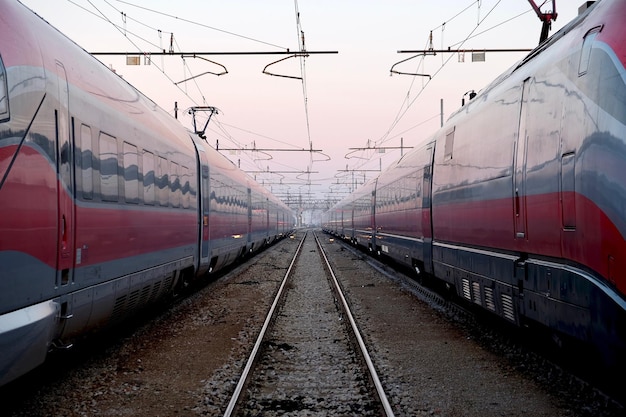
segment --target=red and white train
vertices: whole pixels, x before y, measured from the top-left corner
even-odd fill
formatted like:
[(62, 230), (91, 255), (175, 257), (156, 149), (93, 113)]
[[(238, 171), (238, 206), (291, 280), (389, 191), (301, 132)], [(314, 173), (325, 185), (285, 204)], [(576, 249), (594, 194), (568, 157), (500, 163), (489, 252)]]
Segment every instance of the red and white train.
[(519, 325), (538, 324), (551, 328), (554, 332), (593, 344), (610, 364), (625, 364), (626, 355), (626, 24), (626, 0), (600, 0), (481, 91), (476, 97), (453, 114), (440, 130), (363, 187), (324, 214), (323, 229), (445, 282), (457, 295)]
[(0, 386), (18, 377), (42, 363), (51, 347), (63, 346), (76, 335), (117, 322), (138, 309), (173, 292), (177, 285), (221, 268), (292, 231), (295, 217), (290, 209), (146, 97), (16, 0), (0, 0)]

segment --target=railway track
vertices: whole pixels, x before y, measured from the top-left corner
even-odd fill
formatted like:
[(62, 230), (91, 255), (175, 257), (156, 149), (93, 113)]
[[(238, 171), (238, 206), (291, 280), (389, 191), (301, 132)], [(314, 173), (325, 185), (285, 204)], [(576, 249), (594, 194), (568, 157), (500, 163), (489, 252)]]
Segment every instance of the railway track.
[[(21, 417), (37, 415), (62, 415), (70, 417), (89, 415), (127, 415), (151, 417), (157, 415), (222, 416), (228, 408), (231, 415), (249, 416), (298, 415), (380, 415), (384, 413), (361, 355), (355, 352), (359, 341), (343, 332), (350, 326), (347, 314), (338, 309), (342, 298), (334, 293), (320, 260), (321, 249), (314, 245), (310, 231), (306, 241), (300, 242), (304, 229), (256, 257), (175, 304), (135, 331), (127, 330), (107, 348), (72, 350), (8, 391), (0, 391), (4, 416)], [(348, 301), (396, 416), (461, 415), (475, 417), (496, 416), (623, 417), (624, 409), (547, 362), (479, 323), (466, 325), (465, 313), (445, 306), (453, 303), (349, 246), (319, 234), (322, 245)], [(267, 338), (255, 342), (270, 306), (274, 305), (274, 320), (267, 320)], [(262, 357), (247, 367), (253, 345)], [(230, 407), (235, 386), (241, 398)], [(285, 292), (279, 302), (273, 303), (280, 286)], [(242, 381), (241, 372), (248, 367), (251, 377)], [(298, 245), (301, 253), (294, 259)]]
[(391, 264), (382, 263), (379, 259), (368, 256), (361, 256), (358, 249), (340, 240), (339, 245), (352, 255), (364, 260), (369, 266), (385, 277), (398, 285), (434, 310), (473, 333), (480, 334), (475, 339), (498, 355), (509, 358), (512, 364), (538, 379), (545, 379), (547, 385), (566, 386), (569, 395), (584, 397), (584, 402), (601, 404), (601, 408), (624, 410), (625, 399), (622, 390), (616, 390), (602, 377), (607, 370), (603, 368), (597, 372), (587, 370), (583, 372), (573, 363), (564, 363), (561, 352), (542, 345), (545, 341), (534, 333), (530, 333), (525, 329), (517, 329), (481, 310), (469, 306), (463, 301), (450, 296), (430, 285), (428, 279), (423, 282), (416, 280), (408, 270), (397, 269)]
[(313, 415), (335, 415), (390, 416), (394, 415), (349, 307), (334, 273), (315, 233), (306, 233), (303, 238), (285, 275), (224, 416), (268, 416), (295, 411), (305, 411)]

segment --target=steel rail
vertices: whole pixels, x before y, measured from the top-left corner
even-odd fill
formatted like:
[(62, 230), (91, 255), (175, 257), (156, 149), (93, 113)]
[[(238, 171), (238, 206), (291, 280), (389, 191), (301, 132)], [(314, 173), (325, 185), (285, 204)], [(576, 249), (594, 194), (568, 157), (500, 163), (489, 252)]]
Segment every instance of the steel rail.
[(388, 417), (393, 417), (394, 413), (390, 405), (370, 356), (364, 342), (347, 302), (344, 296), (338, 281), (331, 267), (330, 263), (322, 246), (316, 234), (313, 233), (316, 242), (320, 252), (326, 264), (326, 267), (331, 277), (336, 290), (337, 294), (341, 301), (343, 309), (350, 323), (355, 337), (359, 345), (363, 357), (367, 365), (372, 381), (374, 384), (385, 414)]
[(276, 308), (281, 297), (294, 264), (300, 253), (308, 232), (307, 231), (304, 235), (297, 248), (294, 256), (284, 276), (276, 296), (272, 304), (250, 355), (237, 385), (229, 403), (224, 413), (224, 417), (230, 417), (235, 409), (235, 408), (253, 365), (255, 361), (262, 342), (268, 329)]

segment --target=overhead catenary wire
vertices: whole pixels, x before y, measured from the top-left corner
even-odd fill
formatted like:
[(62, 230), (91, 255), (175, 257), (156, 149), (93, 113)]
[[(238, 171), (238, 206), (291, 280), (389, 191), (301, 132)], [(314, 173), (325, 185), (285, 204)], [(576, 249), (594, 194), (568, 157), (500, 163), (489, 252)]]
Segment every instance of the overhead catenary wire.
[(435, 31), (441, 28), (447, 23), (449, 23), (456, 19), (456, 18), (460, 16), (477, 4), (480, 4), (481, 0), (474, 0), (466, 7), (450, 18), (445, 21), (440, 25), (436, 27), (431, 29), (431, 32)]
[[(110, 24), (123, 35), (132, 44), (135, 49), (141, 53), (142, 49), (125, 34), (120, 26), (116, 24), (103, 12), (94, 5), (91, 0), (88, 0), (89, 4), (99, 13), (99, 15), (70, 0), (68, 1), (94, 16), (103, 20)], [(171, 83), (187, 97), (190, 99), (193, 104), (198, 105), (198, 103), (187, 91), (182, 89), (164, 70), (154, 63), (154, 67), (158, 69)], [(239, 146), (243, 146), (236, 141), (219, 123), (220, 122), (214, 119), (213, 125), (217, 125), (219, 128), (223, 136), (227, 137)], [(203, 104), (206, 104), (206, 100), (205, 95), (197, 82), (194, 79), (194, 83), (202, 99)], [(152, 30), (156, 30), (159, 34), (162, 33), (172, 34), (172, 32), (168, 32), (157, 29), (148, 25), (143, 25)], [(156, 47), (160, 47), (142, 38), (131, 33), (130, 31), (126, 30), (126, 32)], [(121, 12), (105, 0), (105, 2), (118, 12), (121, 13)], [(176, 47), (180, 50), (177, 40), (174, 40)], [(190, 71), (186, 63), (182, 64)], [(132, 19), (133, 21), (137, 21), (136, 19)]]
[[(141, 48), (131, 39), (126, 35), (120, 26), (114, 23), (111, 19), (107, 17), (105, 13), (95, 6), (91, 0), (86, 0), (100, 15), (100, 16), (79, 5), (71, 0), (67, 1), (77, 6), (82, 9), (87, 11), (92, 14), (106, 21), (125, 37), (131, 44), (140, 54), (143, 53)], [(164, 69), (156, 64), (152, 65), (159, 70), (168, 80), (195, 104), (198, 105), (197, 101), (183, 90), (180, 86), (176, 85), (176, 82), (166, 73)]]
[[(124, 22), (127, 19), (153, 31), (157, 32), (160, 39), (159, 50), (163, 50), (162, 43), (162, 34), (169, 34), (171, 40), (170, 51), (168, 52), (172, 53), (174, 44), (175, 44), (178, 51), (183, 51), (178, 44), (178, 40), (174, 37), (174, 33), (172, 32), (165, 31), (149, 25), (137, 19), (135, 19), (116, 7), (108, 0), (102, 0), (108, 5), (123, 16)], [(202, 99), (202, 104), (206, 105), (207, 103), (204, 93), (195, 79), (198, 75), (191, 75), (193, 74), (185, 59), (185, 55), (181, 55), (183, 63), (183, 72), (189, 71), (190, 77), (185, 79), (185, 81), (194, 80), (194, 84)], [(185, 83), (185, 94), (189, 96)], [(162, 59), (162, 67), (164, 67), (163, 58)], [(173, 83), (176, 85), (180, 84), (181, 82)], [(214, 63), (218, 66), (222, 64)], [(220, 73), (215, 75), (221, 75)], [(226, 72), (225, 68), (222, 66)]]
[[(464, 40), (459, 43), (461, 47), (473, 34), (480, 26), (489, 16), (501, 2), (503, 0), (498, 0), (495, 4), (470, 32)], [(407, 108), (402, 114), (401, 118), (419, 97), (424, 90), (424, 89), (433, 79), (426, 81), (426, 84), (414, 98), (408, 103)], [(433, 74), (433, 78), (442, 71), (445, 66), (449, 63), (452, 58), (451, 54), (445, 61)]]
[[(303, 97), (306, 128), (308, 143), (311, 150), (313, 146), (311, 137), (309, 113), (308, 108), (308, 98), (306, 72), (306, 53), (305, 36), (301, 24), (299, 8), (297, 0), (294, 1), (296, 24), (296, 35), (298, 40), (300, 55), (300, 61), (301, 81)], [(312, 169), (313, 159), (312, 152), (309, 155), (309, 170)]]
[(254, 131), (225, 123), (222, 123), (222, 125), (242, 131), (249, 134), (252, 134), (259, 137), (287, 146), (291, 147), (295, 149), (302, 149), (302, 147), (300, 146), (295, 145), (291, 143), (274, 138)]
[[(403, 102), (394, 120), (385, 134), (376, 143), (384, 143), (388, 139), (391, 132), (412, 106), (426, 88), (432, 81), (435, 76), (439, 74), (450, 61), (452, 57), (452, 54), (440, 66), (423, 85), (422, 87), (413, 98), (409, 100), (410, 90), (412, 88), (414, 80), (412, 80), (411, 86), (405, 97)], [(462, 45), (471, 38), (473, 34), (495, 9), (500, 4), (501, 0), (498, 1), (470, 32), (458, 45)], [(479, 1), (475, 1), (469, 6), (453, 17), (453, 19), (457, 17), (462, 13), (466, 12), (469, 8)], [(435, 28), (435, 29), (444, 27), (445, 23)]]
[[(126, 39), (138, 55), (145, 55), (151, 66), (160, 71), (167, 80), (173, 85), (195, 105), (199, 105), (198, 101), (187, 90), (187, 86), (180, 86), (166, 71), (163, 65), (158, 65), (152, 57), (153, 53), (146, 53), (145, 45), (150, 45), (150, 49), (154, 48), (159, 51), (163, 51), (163, 44), (158, 44), (149, 40), (133, 31), (132, 25), (140, 26), (150, 31), (155, 31), (163, 43), (163, 34), (167, 35), (168, 42), (171, 38), (170, 55), (175, 45), (177, 50), (181, 50), (178, 39), (172, 36), (174, 32), (160, 29), (152, 25), (141, 22), (138, 18), (112, 4), (110, 0), (102, 0), (103, 4), (98, 4), (97, 0), (87, 0), (87, 8), (75, 2), (78, 0), (67, 0), (71, 4), (111, 26)], [(119, 1), (119, 3), (126, 4), (176, 19), (188, 23), (196, 24), (200, 26), (263, 43), (281, 49), (275, 53), (289, 53), (287, 48), (212, 27), (147, 8), (135, 5), (129, 2)], [(228, 127), (222, 125), (218, 119), (214, 118), (211, 124), (221, 137), (227, 138), (235, 144), (244, 148), (229, 131)], [(244, 160), (249, 162), (250, 166), (259, 167), (264, 160), (271, 159), (271, 155), (262, 156), (261, 153), (252, 150), (245, 153)], [(308, 104), (306, 80), (302, 84), (307, 126), (307, 137), (308, 147), (305, 151), (313, 150), (310, 131), (310, 125), (308, 115)], [(318, 161), (329, 160), (330, 156), (322, 154), (316, 159), (309, 151), (309, 163), (306, 171), (301, 171), (308, 176), (307, 185), (311, 184), (310, 174), (313, 163)], [(298, 19), (299, 50), (306, 51), (306, 47), (304, 43), (304, 34)], [(190, 77), (193, 81), (201, 100), (202, 104), (207, 104), (206, 97), (201, 88), (194, 78)], [(183, 59), (183, 72), (192, 73), (187, 61)], [(305, 62), (301, 59), (301, 71), (304, 79), (306, 75)], [(240, 165), (242, 161), (240, 160), (235, 163)], [(310, 53), (320, 53), (318, 50)], [(282, 143), (293, 146), (286, 142)], [(185, 112), (180, 113), (186, 116)], [(106, 10), (107, 6), (111, 10)]]
[[(124, 16), (124, 19), (127, 19), (154, 31), (160, 31), (160, 29), (151, 26), (139, 20), (127, 15), (127, 14), (113, 5), (107, 0), (102, 0), (108, 5), (119, 13)], [(172, 34), (172, 32), (162, 31), (164, 33), (168, 34)]]
[(143, 6), (132, 3), (127, 1), (121, 0), (114, 0), (120, 3), (124, 4), (147, 11), (152, 13), (157, 14), (177, 20), (202, 27), (237, 37), (259, 43), (274, 47), (285, 50), (288, 50), (288, 48), (254, 38), (211, 26), (198, 22), (188, 19), (180, 17)]
[[(436, 71), (432, 74), (430, 79), (425, 80), (420, 90), (409, 99), (415, 80), (411, 80), (411, 84), (396, 116), (388, 129), (377, 142), (380, 144), (384, 143), (392, 138), (390, 135), (393, 130), (408, 111), (420, 96), (428, 85), (432, 82), (433, 78), (441, 72), (450, 61), (452, 59), (452, 55), (446, 59)], [(455, 44), (461, 46), (470, 39), (473, 38), (476, 31), (498, 6), (502, 2), (499, 0), (478, 22), (477, 24), (463, 40)], [(457, 17), (468, 10), (473, 6), (479, 3), (479, 1), (474, 1), (471, 5), (465, 8), (460, 12), (456, 14), (449, 20), (447, 22)], [(445, 23), (432, 30), (435, 30), (441, 28), (446, 24)], [(513, 17), (515, 18), (520, 17), (523, 13)], [(492, 29), (501, 25), (497, 25), (489, 29)], [(484, 33), (488, 30), (486, 30), (480, 33)], [(511, 18), (506, 21), (512, 20)], [(427, 43), (428, 48), (429, 43)]]
[[(385, 133), (375, 142), (375, 146), (380, 146), (388, 141), (401, 135), (401, 133), (391, 136), (391, 133), (413, 105), (421, 96), (426, 88), (439, 73), (445, 68), (454, 55), (451, 55), (445, 59), (437, 70), (433, 72), (430, 78), (425, 80), (421, 76), (422, 82), (422, 86), (411, 98), (411, 93), (413, 89), (415, 81), (415, 76), (411, 81), (410, 86), (394, 119)], [(498, 0), (484, 16), (479, 20), (477, 24), (462, 41), (458, 42), (459, 48), (467, 41), (472, 38), (477, 30), (500, 4), (502, 0)], [(470, 5), (447, 21), (436, 27), (433, 31), (442, 28), (453, 19), (468, 11), (470, 8), (479, 3), (479, 1), (473, 1)], [(375, 154), (373, 154), (358, 163), (353, 169), (357, 171), (371, 161), (371, 159)], [(431, 34), (424, 49), (432, 48)], [(404, 131), (405, 132), (414, 128), (422, 124), (422, 122)], [(416, 66), (423, 65), (424, 56)], [(426, 119), (431, 120), (439, 116), (439, 115)], [(523, 13), (513, 17), (515, 18), (520, 17)], [(491, 29), (501, 25), (502, 23), (492, 27)], [(513, 20), (509, 18), (507, 21)], [(486, 30), (480, 33), (488, 31)]]
[[(295, 151), (307, 150), (297, 146), (253, 131), (225, 123), (217, 119), (212, 119), (215, 121), (207, 129), (223, 137), (233, 143), (238, 150), (240, 150), (241, 154), (251, 161), (252, 165), (260, 169), (264, 168), (254, 159), (253, 155), (259, 152), (252, 144), (243, 144), (235, 139), (226, 128), (234, 129), (279, 143), (291, 147)], [(274, 160), (273, 164), (278, 165), (302, 172), (307, 172), (298, 167), (283, 165)], [(218, 150), (228, 149), (220, 145)]]
[(70, 3), (88, 13), (95, 17), (104, 21), (110, 24), (116, 28), (124, 36), (128, 38), (128, 34), (129, 34), (154, 47), (158, 49), (160, 48), (160, 46), (140, 36), (135, 33), (130, 31), (126, 28), (121, 27), (106, 17), (103, 13), (99, 15), (72, 0), (66, 0)]
[[(310, 129), (310, 122), (308, 108), (308, 94), (306, 84), (306, 70), (305, 57), (306, 49), (304, 35), (301, 25), (297, 1), (295, 0), (297, 31), (299, 47), (300, 52), (303, 53), (300, 57), (301, 76), (302, 80), (303, 95), (307, 136), (309, 149), (312, 149), (312, 143)], [(120, 0), (115, 0), (117, 2), (171, 18), (210, 29), (235, 36), (272, 46), (288, 51), (290, 49), (257, 39), (241, 35), (228, 31), (176, 16), (126, 1)], [(313, 155), (308, 156), (310, 160), (309, 164), (312, 165), (313, 161)], [(184, 66), (188, 65), (184, 61)]]
[(522, 16), (531, 12), (531, 9), (526, 11), (518, 14), (495, 25), (464, 39), (458, 42), (448, 45), (449, 48), (453, 48), (460, 44), (461, 44), (469, 40), (482, 35), (492, 30), (512, 21)]

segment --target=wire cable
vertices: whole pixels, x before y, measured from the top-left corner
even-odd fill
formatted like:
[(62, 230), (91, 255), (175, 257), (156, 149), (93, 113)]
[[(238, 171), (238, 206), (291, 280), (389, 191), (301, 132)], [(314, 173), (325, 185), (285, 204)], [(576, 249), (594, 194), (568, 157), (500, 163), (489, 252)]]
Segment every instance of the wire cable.
[[(123, 28), (122, 28), (114, 23), (101, 11), (93, 4), (91, 0), (86, 1), (101, 15), (99, 16), (91, 11), (76, 3), (72, 0), (67, 0), (72, 4), (104, 20), (113, 26), (117, 30), (135, 47), (139, 54), (143, 54), (142, 50), (134, 41), (124, 34)], [(195, 99), (186, 93), (180, 86), (176, 85), (175, 81), (160, 67), (156, 64), (152, 65), (159, 70), (168, 80), (195, 104), (198, 104)]]
[(187, 19), (179, 17), (142, 6), (131, 3), (127, 1), (121, 0), (115, 0), (115, 1), (153, 13), (157, 14), (177, 20), (195, 25), (216, 31), (248, 40), (259, 43), (278, 48), (286, 51), (290, 49), (285, 47), (284, 47), (247, 36), (242, 35), (214, 27)]
[[(88, 13), (95, 17), (108, 23), (114, 26), (123, 36), (128, 37), (127, 34), (129, 34), (160, 50), (159, 46), (146, 39), (114, 23), (110, 19), (106, 18), (104, 14), (99, 15), (79, 4), (72, 0), (66, 0), (70, 3)], [(132, 45), (136, 46), (135, 44)]]
[[(392, 137), (390, 135), (393, 130), (406, 114), (434, 78), (445, 68), (454, 55), (450, 55), (425, 83), (413, 98), (409, 100), (410, 93), (413, 86), (414, 80), (412, 82), (399, 111), (391, 125), (382, 137), (375, 142), (376, 146), (383, 144), (389, 140), (403, 134), (401, 133), (397, 134)], [(502, 2), (499, 0), (497, 2), (481, 20), (477, 24), (470, 32), (465, 39), (457, 44), (462, 46), (465, 42), (473, 37), (474, 33), (496, 8)], [(357, 164), (355, 169), (357, 170), (370, 162), (372, 155), (365, 160)], [(437, 117), (438, 115), (430, 118), (402, 132), (405, 132), (410, 130)], [(477, 2), (473, 2), (472, 4), (456, 15), (452, 18), (455, 18), (468, 9)], [(445, 23), (437, 27), (440, 28), (444, 27)], [(521, 14), (515, 17), (521, 16)]]
[[(391, 132), (404, 116), (415, 100), (410, 101), (410, 95), (415, 82), (415, 76), (412, 80), (406, 95), (394, 120), (388, 129), (377, 142), (384, 143), (387, 141)], [(445, 21), (440, 25), (430, 30), (429, 40), (427, 40), (425, 49), (432, 48), (432, 33), (437, 30), (440, 29), (444, 30), (446, 24), (451, 22), (472, 8), (476, 4), (480, 4), (480, 0), (473, 0), (468, 6), (464, 8), (449, 19)], [(421, 88), (416, 97), (416, 99), (432, 80), (432, 76), (426, 83), (423, 83)], [(425, 61), (425, 56), (422, 56), (417, 65), (418, 70), (420, 65), (424, 65)], [(442, 60), (441, 69), (446, 63), (442, 56)], [(406, 104), (406, 110), (402, 111)]]
[[(129, 20), (130, 20), (140, 25), (152, 30), (156, 31), (160, 31), (159, 29), (152, 27), (141, 21), (128, 16), (121, 10), (120, 10), (114, 6), (107, 0), (102, 0), (108, 5)], [(171, 34), (173, 33), (171, 32), (161, 31), (164, 33)]]
[[(124, 22), (127, 19), (136, 23), (144, 27), (154, 31), (158, 33), (160, 39), (162, 39), (162, 33), (169, 34), (177, 47), (178, 51), (183, 51), (178, 44), (177, 39), (173, 37), (173, 32), (164, 31), (146, 24), (128, 15), (124, 12), (113, 5), (107, 0), (103, 0), (104, 2), (117, 12), (123, 16)], [(207, 103), (205, 96), (196, 79), (194, 77), (193, 80), (196, 88), (202, 99), (202, 102), (205, 106)], [(193, 77), (193, 74), (190, 68), (187, 64), (185, 58), (182, 58), (183, 64), (183, 70), (186, 71), (188, 70)], [(186, 89), (186, 84), (184, 93), (189, 97), (189, 95)], [(162, 51), (162, 44), (157, 47)], [(154, 46), (157, 46), (147, 41), (146, 42)], [(126, 28), (123, 29), (126, 31)]]
[[(309, 148), (312, 149), (312, 142), (310, 128), (310, 123), (308, 107), (308, 98), (306, 76), (306, 68), (305, 64), (306, 58), (306, 50), (304, 32), (302, 29), (300, 18), (300, 14), (297, 0), (294, 0), (296, 22), (296, 26), (299, 48), (300, 53), (301, 51), (300, 60), (301, 82), (303, 95), (305, 118), (307, 136)], [(313, 161), (312, 153), (309, 156), (309, 168), (311, 168)]]
[[(405, 115), (415, 102), (421, 95), (425, 89), (450, 61), (454, 55), (450, 55), (432, 75), (430, 79), (426, 80), (423, 86), (411, 100), (407, 100), (410, 90), (407, 94), (399, 112), (387, 131), (376, 143), (385, 143), (388, 139), (391, 132)], [(474, 37), (474, 33), (480, 26), (491, 14), (502, 1), (498, 0), (496, 3), (464, 39), (456, 44), (457, 45), (462, 46), (465, 42)], [(461, 13), (467, 10), (469, 8), (465, 8)], [(516, 18), (522, 15), (520, 13)], [(454, 16), (457, 17), (460, 13)], [(403, 107), (406, 103), (406, 108)], [(444, 26), (442, 25), (438, 27)]]
[(494, 29), (503, 25), (524, 15), (532, 12), (532, 10), (527, 10), (500, 23), (473, 35), (459, 42), (449, 45), (450, 48), (453, 48), (462, 43), (466, 41), (482, 35)]

